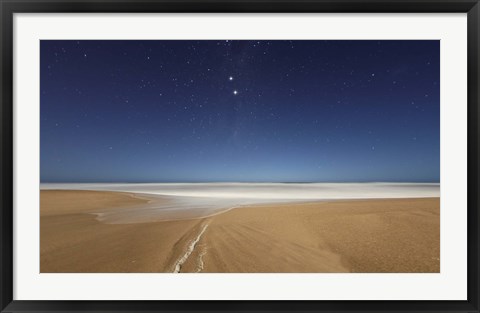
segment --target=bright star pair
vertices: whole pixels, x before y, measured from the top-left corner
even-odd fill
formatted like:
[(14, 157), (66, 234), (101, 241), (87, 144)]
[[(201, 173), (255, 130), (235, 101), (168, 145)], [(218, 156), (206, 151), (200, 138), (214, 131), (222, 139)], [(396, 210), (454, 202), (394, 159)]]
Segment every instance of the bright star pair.
[[(237, 89), (236, 91), (235, 89), (233, 92), (234, 95), (237, 95), (238, 93)], [(233, 77), (231, 76), (229, 76), (229, 81), (233, 81)]]

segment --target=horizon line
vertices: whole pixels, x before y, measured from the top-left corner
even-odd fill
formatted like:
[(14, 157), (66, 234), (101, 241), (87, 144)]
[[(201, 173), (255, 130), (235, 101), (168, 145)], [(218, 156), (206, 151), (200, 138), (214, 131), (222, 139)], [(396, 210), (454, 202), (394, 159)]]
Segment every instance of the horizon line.
[(54, 182), (50, 181), (48, 182), (44, 182), (40, 181), (40, 184), (180, 184), (213, 183), (254, 183), (273, 183), (292, 184), (294, 183), (299, 184), (322, 183), (436, 183), (440, 184), (440, 181), (173, 181), (169, 182), (163, 181), (103, 181), (90, 181), (76, 182), (68, 181)]

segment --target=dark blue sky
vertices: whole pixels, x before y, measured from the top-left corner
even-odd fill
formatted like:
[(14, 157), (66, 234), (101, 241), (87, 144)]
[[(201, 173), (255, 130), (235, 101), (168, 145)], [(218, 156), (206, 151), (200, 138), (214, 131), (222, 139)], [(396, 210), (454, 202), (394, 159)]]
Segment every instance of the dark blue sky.
[(302, 182), (325, 181), (387, 181), (438, 182), (440, 152), (439, 41), (62, 41), (42, 40), (41, 48), (41, 182), (163, 182), (234, 181)]

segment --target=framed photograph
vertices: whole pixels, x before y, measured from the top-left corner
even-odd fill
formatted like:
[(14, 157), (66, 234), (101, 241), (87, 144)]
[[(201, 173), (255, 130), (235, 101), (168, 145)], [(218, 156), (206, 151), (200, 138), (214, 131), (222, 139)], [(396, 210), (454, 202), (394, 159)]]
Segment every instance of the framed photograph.
[(34, 1), (28, 2), (1, 0), (2, 133), (1, 138), (1, 312), (97, 311), (160, 312), (253, 311), (257, 312), (290, 311), (478, 312), (479, 238), (478, 198), (479, 1), (258, 1)]

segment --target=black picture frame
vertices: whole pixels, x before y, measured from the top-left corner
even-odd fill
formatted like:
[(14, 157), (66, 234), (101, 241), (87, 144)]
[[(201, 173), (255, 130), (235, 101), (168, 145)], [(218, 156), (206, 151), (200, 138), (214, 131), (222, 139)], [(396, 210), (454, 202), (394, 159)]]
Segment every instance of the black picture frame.
[[(479, 23), (480, 5), (478, 0), (408, 0), (398, 1), (376, 0), (183, 0), (26, 0), (0, 0), (1, 18), (1, 81), (0, 85), (1, 103), (1, 160), (1, 188), (0, 192), (1, 210), (1, 232), (0, 249), (1, 257), (0, 282), (0, 312), (143, 312), (206, 312), (216, 311), (261, 312), (283, 311), (288, 312), (311, 312), (315, 311), (348, 312), (479, 312), (479, 167), (479, 64)], [(439, 13), (459, 12), (468, 13), (468, 287), (468, 299), (464, 301), (53, 301), (22, 301), (13, 299), (13, 212), (14, 208), (13, 197), (13, 142), (13, 14), (24, 13), (77, 13), (178, 12), (243, 13), (260, 12), (285, 13), (289, 12), (302, 13), (322, 12), (327, 13), (399, 13), (426, 12)]]

